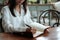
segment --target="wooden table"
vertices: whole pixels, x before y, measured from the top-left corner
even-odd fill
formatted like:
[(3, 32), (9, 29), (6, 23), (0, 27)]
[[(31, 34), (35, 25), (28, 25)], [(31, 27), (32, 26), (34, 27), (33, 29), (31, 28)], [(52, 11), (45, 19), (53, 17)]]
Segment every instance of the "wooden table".
[(49, 30), (49, 34), (46, 36), (44, 36), (44, 35), (36, 38), (36, 40), (60, 40), (60, 27), (54, 27), (56, 28), (52, 28)]
[(0, 33), (0, 40), (35, 40), (35, 38), (28, 38), (17, 36), (12, 34), (6, 33)]
[[(0, 33), (0, 40), (60, 40), (60, 37), (59, 39), (60, 36), (60, 29), (58, 28), (53, 28), (52, 29), (51, 28), (49, 32), (51, 32), (47, 35), (49, 36), (43, 36), (45, 35), (35, 38), (28, 38), (17, 36), (11, 34), (5, 33)], [(57, 35), (59, 35), (59, 36), (58, 38)], [(58, 31), (57, 29), (58, 29), (59, 29)]]

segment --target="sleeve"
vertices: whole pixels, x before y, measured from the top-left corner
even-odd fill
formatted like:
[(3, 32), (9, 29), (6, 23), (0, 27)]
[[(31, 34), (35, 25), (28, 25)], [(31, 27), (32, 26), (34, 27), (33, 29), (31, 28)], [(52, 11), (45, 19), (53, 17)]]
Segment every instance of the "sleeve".
[(9, 12), (6, 8), (2, 8), (1, 12), (2, 14), (2, 25), (5, 32), (12, 32), (13, 30), (13, 26), (10, 22), (10, 19)]
[(32, 20), (31, 18), (31, 15), (28, 7), (27, 6), (27, 11), (24, 17), (24, 20), (25, 24), (29, 25), (34, 22)]
[(38, 30), (42, 31), (42, 32), (47, 28), (49, 28), (45, 26), (36, 22), (33, 22), (31, 19), (31, 17), (29, 9), (27, 7), (27, 12), (25, 16), (24, 15), (24, 20), (25, 24), (29, 25), (30, 27), (35, 28)]

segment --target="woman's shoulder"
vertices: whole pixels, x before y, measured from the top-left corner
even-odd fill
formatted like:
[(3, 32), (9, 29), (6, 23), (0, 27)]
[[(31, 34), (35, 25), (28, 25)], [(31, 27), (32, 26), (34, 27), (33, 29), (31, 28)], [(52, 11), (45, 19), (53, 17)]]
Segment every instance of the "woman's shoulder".
[(1, 9), (8, 9), (8, 6), (5, 6)]
[(4, 6), (1, 10), (1, 13), (6, 12), (10, 11), (9, 10), (8, 6)]

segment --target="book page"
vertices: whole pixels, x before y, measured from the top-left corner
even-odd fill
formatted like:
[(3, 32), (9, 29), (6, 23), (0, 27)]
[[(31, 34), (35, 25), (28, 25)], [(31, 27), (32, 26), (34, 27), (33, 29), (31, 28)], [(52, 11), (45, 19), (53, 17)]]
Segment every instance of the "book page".
[(39, 36), (39, 35), (43, 33), (44, 32), (36, 31), (35, 35), (34, 33), (33, 36), (34, 37)]

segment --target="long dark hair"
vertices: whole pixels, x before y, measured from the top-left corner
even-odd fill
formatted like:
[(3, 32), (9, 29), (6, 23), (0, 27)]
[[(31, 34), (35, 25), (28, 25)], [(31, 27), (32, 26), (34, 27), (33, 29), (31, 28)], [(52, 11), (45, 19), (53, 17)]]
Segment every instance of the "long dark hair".
[[(10, 0), (8, 1), (10, 12), (11, 10), (11, 14), (15, 17), (17, 16), (14, 14), (14, 9), (16, 5), (16, 0)], [(25, 0), (22, 4), (25, 12), (26, 14), (27, 8), (26, 9), (27, 4), (27, 0)]]

